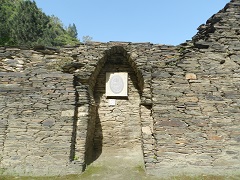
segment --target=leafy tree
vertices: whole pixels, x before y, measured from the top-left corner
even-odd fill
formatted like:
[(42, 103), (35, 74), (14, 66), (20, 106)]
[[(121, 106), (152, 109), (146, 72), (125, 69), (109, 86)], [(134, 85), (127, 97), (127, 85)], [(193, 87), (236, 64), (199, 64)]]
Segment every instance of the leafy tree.
[(88, 36), (83, 36), (82, 38), (84, 43), (88, 43), (92, 41), (93, 38), (91, 36), (87, 35)]
[(50, 16), (52, 17), (49, 17), (49, 22), (46, 29), (44, 29), (43, 39), (42, 37), (41, 41), (45, 43), (42, 44), (48, 45), (59, 46), (64, 45), (64, 44), (57, 42), (59, 41), (55, 39), (59, 38), (57, 37), (60, 36), (65, 33), (63, 27), (63, 25), (59, 18), (54, 16)]
[(66, 29), (63, 28), (63, 24), (57, 17), (53, 16), (48, 16), (38, 8), (35, 1), (27, 0), (1, 0), (0, 9), (0, 18), (1, 22), (5, 22), (0, 24), (0, 45), (25, 45), (29, 46), (40, 45), (57, 46), (68, 45), (74, 45), (80, 42), (77, 38), (77, 30), (75, 24), (71, 25)]
[[(69, 29), (65, 30), (61, 21), (58, 17), (52, 16), (51, 16), (49, 24), (49, 28), (44, 32), (48, 33), (48, 37), (49, 35), (52, 37), (50, 37), (52, 45), (56, 46), (69, 45), (76, 45), (74, 44), (80, 43), (79, 42), (76, 37), (72, 37), (69, 33)], [(76, 29), (76, 26), (75, 27)], [(77, 32), (76, 33), (77, 35)]]
[(73, 24), (73, 25), (70, 24), (67, 29), (68, 34), (73, 38), (76, 38), (77, 40), (78, 32), (77, 34), (77, 29), (74, 23)]
[(17, 3), (20, 1), (18, 0), (11, 0), (13, 1), (5, 0), (1, 0), (0, 7), (0, 41), (0, 45), (8, 45), (13, 43), (13, 40), (11, 36), (11, 26), (10, 22), (14, 15), (14, 8), (15, 10)]
[(37, 44), (37, 43), (43, 36), (45, 28), (46, 29), (49, 22), (49, 18), (39, 9), (38, 8), (35, 2), (36, 1), (21, 1), (17, 7), (15, 15), (12, 21), (12, 35), (17, 45), (28, 45)]

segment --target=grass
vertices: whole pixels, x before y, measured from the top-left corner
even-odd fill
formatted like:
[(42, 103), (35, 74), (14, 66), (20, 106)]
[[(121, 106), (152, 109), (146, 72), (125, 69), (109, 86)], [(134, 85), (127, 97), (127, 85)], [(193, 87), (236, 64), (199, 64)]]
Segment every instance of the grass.
[(105, 170), (106, 172), (106, 168), (103, 166), (89, 166), (86, 170), (85, 172), (80, 175), (79, 174), (79, 179), (85, 179), (94, 178), (94, 175), (98, 174), (102, 174)]
[[(95, 179), (99, 180), (103, 177), (94, 177), (92, 173), (90, 172), (97, 172), (101, 171), (101, 168), (93, 168), (88, 172), (84, 173), (81, 175), (72, 175), (64, 176), (46, 177), (22, 177), (4, 176), (0, 176), (0, 180), (84, 180)], [(129, 177), (130, 178), (125, 180), (238, 180), (240, 179), (240, 175), (235, 177), (233, 176), (229, 177), (223, 176), (209, 176), (205, 175), (199, 176), (188, 176), (184, 175), (167, 178), (159, 178), (151, 176), (147, 176), (147, 175), (141, 173), (141, 176), (135, 178)], [(118, 179), (121, 180), (123, 179)]]
[[(182, 176), (171, 177), (170, 179), (173, 180), (225, 180), (226, 178), (227, 177), (219, 176), (209, 176), (211, 175), (207, 176), (206, 175), (198, 176), (192, 176), (180, 175)], [(166, 179), (168, 180), (168, 179), (170, 178)]]
[(191, 176), (183, 175), (166, 178), (162, 178), (151, 176), (146, 174), (144, 168), (141, 166), (137, 166), (133, 168), (129, 169), (128, 168), (122, 171), (122, 169), (117, 172), (112, 170), (107, 167), (101, 166), (92, 166), (92, 165), (87, 168), (85, 172), (80, 175), (55, 176), (53, 177), (28, 177), (10, 176), (6, 176), (0, 175), (0, 180), (102, 180), (108, 178), (106, 179), (117, 180), (169, 180), (238, 180), (240, 179), (240, 175), (236, 176), (217, 176), (209, 175)]

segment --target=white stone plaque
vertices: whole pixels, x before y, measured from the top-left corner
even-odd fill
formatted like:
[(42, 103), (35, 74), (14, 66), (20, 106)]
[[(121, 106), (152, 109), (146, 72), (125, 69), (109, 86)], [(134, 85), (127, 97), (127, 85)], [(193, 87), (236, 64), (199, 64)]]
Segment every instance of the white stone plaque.
[(128, 73), (124, 72), (119, 72), (113, 73), (107, 72), (106, 75), (106, 96), (110, 96), (112, 97), (117, 96), (121, 97), (124, 96), (128, 96), (128, 92), (127, 94), (128, 88), (127, 90), (128, 84)]

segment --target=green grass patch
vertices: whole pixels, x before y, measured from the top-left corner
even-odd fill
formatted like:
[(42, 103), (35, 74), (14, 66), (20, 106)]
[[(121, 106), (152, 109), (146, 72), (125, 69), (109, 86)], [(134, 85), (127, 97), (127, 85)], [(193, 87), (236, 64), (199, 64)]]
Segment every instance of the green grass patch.
[[(95, 180), (95, 179), (99, 180), (106, 179), (105, 175), (107, 175), (107, 177), (111, 177), (111, 172), (109, 172), (107, 168), (103, 166), (89, 166), (86, 170), (85, 172), (80, 175), (70, 175), (64, 176), (44, 177), (29, 177), (9, 176), (1, 176), (0, 174), (0, 180)], [(182, 175), (166, 178), (161, 178), (148, 175), (145, 174), (145, 169), (141, 166), (137, 166), (131, 170), (134, 171), (130, 173), (123, 176), (127, 180), (238, 180), (240, 179), (240, 175), (234, 176), (218, 176), (208, 175), (192, 176)], [(120, 180), (122, 179), (118, 179), (112, 178), (112, 180)], [(123, 172), (119, 171), (120, 175)], [(107, 170), (107, 174), (105, 174), (106, 172)], [(101, 176), (96, 176), (99, 175)]]
[(0, 167), (0, 176), (4, 173), (4, 169), (1, 169)]
[(137, 166), (134, 168), (134, 169), (140, 173), (145, 173), (145, 170), (143, 166), (141, 165)]
[(238, 176), (224, 176), (208, 175), (203, 175), (195, 176), (179, 175), (181, 176), (176, 176), (165, 179), (163, 180), (238, 180), (240, 179), (240, 175)]
[(95, 174), (104, 173), (104, 171), (107, 169), (103, 166), (96, 166), (90, 165), (92, 166), (88, 166), (85, 171), (80, 175), (82, 176), (78, 176), (81, 178), (84, 179), (93, 178), (91, 177)]

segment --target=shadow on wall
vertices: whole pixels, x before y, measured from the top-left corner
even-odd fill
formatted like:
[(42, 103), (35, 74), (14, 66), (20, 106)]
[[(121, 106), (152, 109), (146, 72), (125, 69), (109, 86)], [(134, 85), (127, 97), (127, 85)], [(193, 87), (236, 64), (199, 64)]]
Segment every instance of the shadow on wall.
[(90, 110), (91, 118), (89, 119), (87, 131), (86, 148), (85, 157), (85, 161), (86, 165), (88, 165), (92, 163), (99, 158), (99, 157), (102, 153), (103, 139), (102, 126), (100, 120), (100, 118), (98, 112), (98, 107), (94, 106), (96, 105), (91, 105)]
[(101, 154), (102, 153), (103, 139), (102, 127), (99, 116), (98, 111), (98, 107), (97, 109), (97, 115), (95, 125), (94, 139), (93, 142), (93, 161), (97, 160)]
[(77, 90), (76, 89), (77, 83), (78, 81), (76, 76), (75, 75), (73, 81), (73, 85), (75, 88), (75, 107), (74, 111), (73, 124), (72, 136), (71, 141), (70, 156), (70, 158), (69, 156), (70, 161), (74, 161), (75, 159), (76, 139), (77, 129), (78, 113), (78, 107), (79, 95)]

